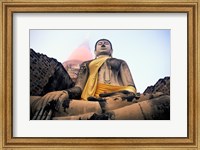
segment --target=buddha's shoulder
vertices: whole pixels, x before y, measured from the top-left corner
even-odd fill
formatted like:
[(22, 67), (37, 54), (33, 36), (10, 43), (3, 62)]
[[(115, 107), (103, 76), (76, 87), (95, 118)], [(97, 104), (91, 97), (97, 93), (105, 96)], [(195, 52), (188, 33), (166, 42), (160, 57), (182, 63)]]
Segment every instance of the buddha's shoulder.
[(106, 61), (114, 63), (117, 62), (115, 63), (119, 63), (126, 62), (124, 60), (116, 58), (110, 58)]

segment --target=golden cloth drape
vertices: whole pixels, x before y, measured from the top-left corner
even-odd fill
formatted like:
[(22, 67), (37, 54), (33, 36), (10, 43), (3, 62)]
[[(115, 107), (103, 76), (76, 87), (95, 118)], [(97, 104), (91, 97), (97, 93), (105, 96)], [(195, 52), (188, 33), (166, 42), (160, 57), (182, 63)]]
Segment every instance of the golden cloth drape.
[(96, 91), (98, 80), (98, 73), (99, 69), (105, 61), (109, 58), (111, 57), (108, 56), (102, 56), (104, 57), (100, 57), (92, 61), (89, 65), (90, 74), (87, 81), (82, 93), (81, 98), (84, 100), (88, 100), (86, 99), (90, 96), (94, 96), (94, 95)]
[(124, 86), (112, 85), (108, 84), (98, 83), (98, 73), (99, 69), (108, 58), (111, 58), (108, 56), (103, 56), (105, 57), (100, 57), (92, 61), (89, 65), (90, 74), (87, 81), (82, 93), (81, 97), (83, 100), (87, 100), (88, 97), (91, 96), (99, 97), (99, 94), (103, 93), (107, 93), (112, 92), (126, 90), (131, 92), (136, 93), (136, 89), (132, 86)]
[(119, 91), (126, 90), (130, 92), (136, 93), (136, 89), (132, 86), (122, 86), (114, 85), (106, 84), (98, 83), (96, 91), (94, 96), (97, 97), (99, 97), (99, 94), (103, 93), (107, 93)]

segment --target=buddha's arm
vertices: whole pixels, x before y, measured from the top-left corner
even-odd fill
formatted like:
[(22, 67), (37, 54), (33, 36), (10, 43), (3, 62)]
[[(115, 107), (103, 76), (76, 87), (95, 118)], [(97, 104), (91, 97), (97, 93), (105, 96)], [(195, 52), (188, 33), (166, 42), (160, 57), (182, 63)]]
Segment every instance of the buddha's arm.
[(126, 62), (124, 60), (121, 64), (120, 69), (120, 74), (122, 81), (123, 85), (126, 86), (132, 86), (135, 90), (135, 94), (136, 92), (136, 87), (133, 80), (130, 70)]

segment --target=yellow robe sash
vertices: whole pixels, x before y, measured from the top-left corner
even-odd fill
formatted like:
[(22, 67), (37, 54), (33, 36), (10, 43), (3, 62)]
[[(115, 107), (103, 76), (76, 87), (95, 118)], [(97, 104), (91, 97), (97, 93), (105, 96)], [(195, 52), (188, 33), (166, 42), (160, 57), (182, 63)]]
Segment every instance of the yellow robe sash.
[(86, 99), (90, 96), (94, 96), (96, 91), (98, 80), (98, 73), (99, 69), (108, 58), (111, 58), (108, 56), (102, 56), (104, 57), (100, 57), (92, 61), (89, 65), (90, 74), (87, 81), (82, 93), (81, 98), (84, 100), (88, 100)]
[(119, 91), (126, 90), (130, 92), (136, 93), (136, 89), (132, 86), (122, 86), (114, 85), (106, 84), (98, 83), (96, 91), (94, 96), (97, 97), (99, 97), (99, 94), (103, 93), (107, 93)]

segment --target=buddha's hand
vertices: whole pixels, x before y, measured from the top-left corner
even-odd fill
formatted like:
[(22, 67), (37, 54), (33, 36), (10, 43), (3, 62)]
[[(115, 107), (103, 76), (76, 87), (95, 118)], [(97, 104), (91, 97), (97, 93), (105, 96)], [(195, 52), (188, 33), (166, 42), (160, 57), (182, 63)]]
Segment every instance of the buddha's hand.
[(52, 115), (53, 111), (57, 111), (59, 108), (57, 107), (61, 106), (57, 103), (62, 103), (69, 98), (69, 95), (67, 91), (52, 91), (54, 92), (50, 92), (41, 97), (39, 101), (37, 102), (36, 107), (36, 112), (34, 113), (34, 117), (31, 119), (35, 120), (39, 120), (50, 119), (51, 116), (52, 118)]

